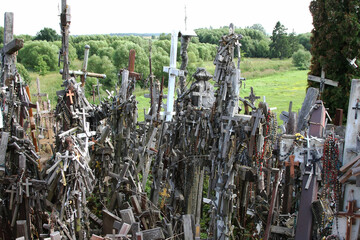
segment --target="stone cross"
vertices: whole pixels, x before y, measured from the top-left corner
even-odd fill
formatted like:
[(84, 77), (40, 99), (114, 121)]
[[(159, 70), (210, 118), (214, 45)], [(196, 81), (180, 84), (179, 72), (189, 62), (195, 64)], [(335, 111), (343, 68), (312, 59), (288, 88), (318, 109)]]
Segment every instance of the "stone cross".
[(320, 84), (320, 97), (324, 89), (325, 85), (325, 84), (333, 86), (338, 87), (338, 82), (328, 79), (325, 78), (325, 72), (323, 68), (322, 67), (321, 76), (321, 77), (314, 76), (312, 75), (308, 75), (308, 80), (321, 83)]
[(1, 86), (8, 86), (10, 83), (12, 78), (15, 73), (16, 67), (16, 52), (23, 47), (24, 41), (21, 39), (13, 39), (13, 12), (6, 12), (4, 15), (4, 46), (1, 52), (1, 67), (2, 71), (1, 78)]
[(163, 71), (169, 73), (168, 87), (167, 104), (167, 110), (165, 114), (166, 116), (165, 120), (167, 121), (171, 121), (172, 120), (173, 110), (174, 100), (175, 84), (175, 80), (176, 76), (183, 76), (185, 71), (176, 69), (177, 48), (178, 37), (178, 33), (177, 31), (173, 31), (171, 37), (171, 42), (170, 61), (170, 65), (169, 67), (165, 67), (164, 66)]

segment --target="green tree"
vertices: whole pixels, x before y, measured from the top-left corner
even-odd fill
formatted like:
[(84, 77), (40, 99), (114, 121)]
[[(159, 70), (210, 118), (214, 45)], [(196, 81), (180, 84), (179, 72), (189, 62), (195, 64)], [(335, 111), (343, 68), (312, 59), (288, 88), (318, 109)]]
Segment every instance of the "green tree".
[[(336, 108), (342, 108), (346, 117), (348, 106), (349, 96), (352, 79), (360, 77), (360, 70), (352, 67), (347, 60), (347, 58), (352, 59), (360, 56), (360, 21), (359, 0), (353, 0), (342, 1), (332, 0), (315, 0), (310, 3), (310, 10), (312, 14), (314, 27), (312, 31), (312, 36), (310, 41), (312, 46), (311, 49), (312, 57), (310, 71), (312, 75), (320, 76), (322, 67), (324, 69), (327, 78), (339, 82), (339, 87), (325, 87), (322, 98), (328, 108), (331, 115), (335, 113)], [(308, 86), (314, 87), (318, 87), (318, 84), (308, 81)]]
[(25, 67), (20, 63), (16, 63), (16, 67), (17, 71), (25, 82), (28, 84), (30, 84), (31, 80), (30, 75)]
[(311, 55), (309, 51), (301, 49), (300, 49), (292, 55), (292, 61), (294, 65), (294, 66), (301, 70), (305, 70), (309, 68), (310, 64)]
[(250, 27), (248, 27), (248, 28), (260, 31), (261, 32), (265, 35), (266, 35), (266, 32), (264, 27), (260, 24), (254, 24)]
[(4, 29), (5, 28), (0, 26), (0, 44), (4, 44), (3, 43)]
[[(97, 73), (106, 74), (106, 78), (101, 81), (104, 83), (104, 87), (114, 87), (116, 82), (117, 82), (117, 71), (115, 67), (108, 56), (104, 56), (100, 57), (95, 54), (90, 57), (89, 56), (88, 65), (88, 71)], [(92, 90), (92, 86), (91, 84), (87, 84), (90, 89), (91, 90)]]
[(53, 71), (57, 69), (58, 59), (58, 54), (59, 48), (53, 43), (45, 41), (32, 41), (30, 42), (25, 42), (23, 48), (19, 50), (18, 61), (22, 64), (28, 69), (37, 71), (43, 74), (49, 71)]
[(50, 42), (56, 41), (60, 39), (60, 35), (58, 35), (54, 29), (50, 28), (45, 28), (41, 30), (36, 34), (34, 40), (42, 40)]
[(270, 45), (270, 57), (273, 58), (281, 58), (279, 59), (288, 58), (290, 55), (290, 47), (286, 31), (287, 30), (284, 25), (283, 25), (278, 21), (275, 26), (271, 37), (270, 37), (272, 41)]
[(297, 36), (299, 44), (301, 44), (306, 50), (310, 51), (311, 47), (310, 41), (311, 33), (303, 33), (305, 34), (300, 34)]

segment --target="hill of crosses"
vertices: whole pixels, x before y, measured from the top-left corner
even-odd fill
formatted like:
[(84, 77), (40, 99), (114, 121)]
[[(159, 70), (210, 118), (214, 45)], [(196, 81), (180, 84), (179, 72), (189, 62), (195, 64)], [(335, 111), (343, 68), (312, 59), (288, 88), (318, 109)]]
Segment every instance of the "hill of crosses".
[[(234, 26), (230, 24), (229, 33), (221, 37), (214, 62), (215, 68), (214, 76), (199, 66), (192, 77), (196, 80), (190, 86), (186, 86), (187, 48), (192, 35), (181, 31), (171, 34), (170, 66), (164, 66), (164, 72), (168, 73), (168, 85), (164, 87), (164, 79), (159, 79), (151, 73), (146, 80), (149, 84), (147, 97), (151, 107), (145, 111), (145, 121), (138, 121), (137, 101), (133, 91), (141, 76), (135, 72), (136, 50), (130, 50), (128, 68), (119, 70), (119, 83), (117, 89), (110, 89), (98, 105), (89, 102), (83, 93), (87, 78), (98, 78), (94, 93), (99, 92), (100, 80), (107, 77), (103, 74), (87, 72), (87, 64), (90, 48), (84, 45), (84, 60), (82, 69), (77, 71), (69, 69), (69, 47), (70, 9), (64, 0), (61, 8), (60, 23), (62, 36), (61, 59), (62, 89), (58, 89), (56, 107), (52, 108), (45, 94), (40, 93), (40, 82), (37, 94), (30, 94), (29, 88), (16, 69), (16, 52), (23, 47), (23, 40), (13, 38), (13, 13), (5, 12), (4, 46), (1, 51), (0, 134), (0, 239), (49, 239), (53, 240), (68, 239), (123, 239), (144, 240), (167, 239), (297, 239), (357, 239), (359, 234), (358, 206), (360, 178), (359, 132), (360, 126), (360, 80), (352, 80), (346, 127), (341, 125), (341, 113), (334, 122), (327, 114), (321, 95), (323, 87), (337, 87), (332, 81), (322, 76), (309, 76), (309, 79), (320, 82), (320, 89), (309, 87), (300, 112), (294, 112), (290, 101), (288, 112), (282, 112), (280, 116), (284, 123), (278, 127), (276, 115), (268, 104), (255, 95), (256, 89), (251, 89), (251, 95), (241, 99), (240, 94), (244, 79), (241, 75), (239, 58), (235, 62), (234, 53), (240, 56), (241, 36), (234, 33)], [(178, 39), (182, 41), (180, 51), (182, 62), (180, 69), (176, 67)]]

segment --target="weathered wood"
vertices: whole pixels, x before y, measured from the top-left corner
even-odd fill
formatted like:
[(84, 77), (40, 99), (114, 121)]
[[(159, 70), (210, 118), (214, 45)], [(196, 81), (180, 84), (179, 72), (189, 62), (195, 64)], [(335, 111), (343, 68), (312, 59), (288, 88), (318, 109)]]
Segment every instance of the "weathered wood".
[(297, 222), (303, 224), (297, 224), (296, 231), (295, 240), (298, 240), (311, 239), (312, 231), (313, 220), (311, 206), (312, 202), (317, 199), (318, 185), (316, 177), (312, 177), (310, 180), (310, 184), (308, 189), (306, 189), (306, 185), (308, 181), (310, 176), (309, 174), (305, 174), (303, 177), (302, 186), (302, 190), (299, 209), (298, 218)]
[(308, 88), (306, 96), (304, 100), (298, 117), (297, 132), (299, 132), (304, 129), (307, 119), (308, 121), (310, 111), (316, 100), (318, 96), (319, 92), (319, 90), (314, 88)]
[(183, 221), (184, 235), (184, 239), (187, 240), (193, 240), (195, 235), (194, 234), (194, 225), (193, 216), (190, 214), (186, 214), (188, 215), (183, 215)]
[(120, 214), (123, 221), (124, 222), (131, 225), (131, 224), (135, 222), (135, 219), (132, 209), (123, 209), (125, 210), (120, 210)]
[(284, 227), (278, 226), (271, 226), (271, 232), (277, 234), (285, 235), (289, 237), (293, 237), (294, 235), (294, 230), (291, 228)]
[(325, 126), (325, 119), (326, 111), (322, 101), (321, 100), (317, 100), (315, 104), (317, 105), (316, 109), (312, 112), (310, 117), (309, 124), (309, 132), (310, 136), (312, 136), (322, 138)]
[(358, 155), (348, 162), (341, 167), (340, 170), (341, 172), (345, 172), (350, 168), (356, 163), (357, 163), (360, 158), (360, 154)]
[(333, 86), (338, 87), (338, 82), (331, 80), (332, 79), (321, 78), (316, 76), (310, 75), (308, 75), (308, 80), (321, 83), (322, 79), (323, 79), (323, 82), (324, 80), (326, 84)]
[(3, 49), (3, 53), (11, 55), (12, 54), (16, 52), (21, 49), (24, 45), (24, 40), (22, 39), (13, 39), (12, 41), (5, 45)]
[(25, 240), (29, 240), (28, 230), (27, 225), (27, 221), (25, 220), (17, 220), (16, 223), (16, 231), (17, 229), (16, 236), (19, 237), (25, 237)]
[(141, 232), (144, 240), (152, 240), (165, 239), (165, 237), (162, 228), (158, 227), (158, 228), (151, 229), (142, 231)]
[(117, 221), (121, 222), (121, 219), (112, 213), (105, 209), (104, 208), (102, 212), (103, 214), (103, 227), (102, 231), (104, 235), (107, 234), (111, 234), (113, 229), (114, 222)]
[(334, 123), (335, 126), (342, 126), (343, 118), (343, 109), (338, 108), (337, 107), (336, 112)]
[(4, 174), (5, 170), (5, 160), (6, 154), (8, 143), (9, 137), (9, 133), (7, 132), (2, 132), (1, 135), (0, 152), (0, 176)]
[(357, 200), (351, 200), (353, 201), (348, 201), (347, 212), (339, 212), (335, 215), (342, 217), (346, 217), (347, 219), (346, 224), (347, 222), (346, 229), (346, 235), (345, 240), (351, 240), (352, 238), (352, 233), (351, 229), (353, 224), (354, 226), (356, 219), (356, 218), (360, 218), (360, 214), (356, 213), (355, 213), (358, 209), (356, 205)]

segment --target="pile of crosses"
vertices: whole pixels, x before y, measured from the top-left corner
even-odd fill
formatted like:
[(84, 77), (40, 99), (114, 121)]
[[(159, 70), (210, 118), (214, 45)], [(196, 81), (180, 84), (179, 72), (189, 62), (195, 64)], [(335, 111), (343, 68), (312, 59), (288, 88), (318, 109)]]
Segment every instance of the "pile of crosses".
[[(284, 124), (278, 128), (276, 115), (265, 101), (259, 103), (252, 87), (250, 96), (243, 98), (239, 97), (242, 82), (239, 57), (236, 65), (234, 61), (235, 52), (239, 56), (242, 36), (235, 33), (233, 25), (229, 26), (229, 33), (221, 38), (214, 62), (214, 77), (203, 68), (198, 68), (192, 76), (194, 80), (190, 87), (186, 86), (187, 47), (192, 35), (181, 31), (181, 69), (176, 69), (176, 60), (178, 32), (173, 33), (169, 67), (164, 67), (164, 71), (169, 73), (168, 92), (164, 95), (164, 80), (158, 81), (151, 71), (151, 50), (150, 55), (149, 95), (150, 105), (143, 122), (138, 122), (137, 102), (133, 92), (141, 75), (135, 72), (135, 50), (129, 51), (129, 68), (120, 70), (121, 85), (114, 95), (108, 91), (109, 96), (96, 105), (89, 102), (85, 96), (84, 88), (87, 76), (105, 79), (106, 75), (88, 72), (87, 65), (90, 47), (85, 45), (84, 63), (80, 71), (69, 70), (68, 39), (70, 22), (70, 8), (63, 0), (61, 18), (62, 46), (61, 50), (63, 89), (57, 92), (58, 101), (53, 115), (48, 104), (43, 103), (38, 82), (37, 104), (32, 104), (29, 89), (16, 70), (16, 53), (23, 45), (23, 41), (12, 37), (12, 13), (5, 13), (4, 47), (2, 51), (0, 129), (0, 239), (196, 239), (344, 239), (355, 239), (360, 225), (354, 221), (359, 216), (356, 199), (359, 194), (358, 186), (360, 172), (358, 111), (360, 94), (360, 80), (353, 80), (350, 97), (346, 135), (343, 127), (330, 124), (324, 104), (320, 99), (325, 84), (336, 85), (322, 73), (321, 77), (309, 76), (309, 80), (320, 81), (320, 90), (309, 87), (300, 112), (294, 113), (290, 102), (289, 111), (280, 114)], [(41, 149), (38, 144), (51, 146), (51, 156), (45, 161), (40, 160)], [(175, 100), (175, 78), (180, 77), (180, 86)]]

